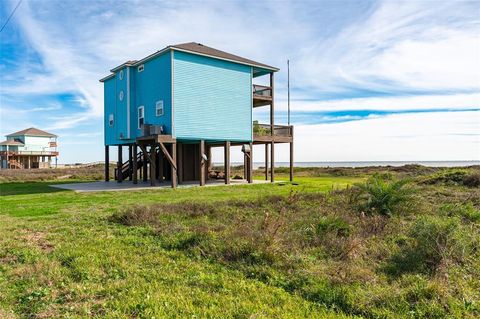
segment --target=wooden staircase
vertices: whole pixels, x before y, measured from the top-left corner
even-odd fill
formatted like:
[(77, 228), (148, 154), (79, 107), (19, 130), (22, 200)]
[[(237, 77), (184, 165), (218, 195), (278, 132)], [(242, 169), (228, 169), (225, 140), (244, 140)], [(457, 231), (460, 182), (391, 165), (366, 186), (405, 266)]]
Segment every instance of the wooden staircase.
[(23, 169), (24, 167), (24, 165), (17, 160), (13, 159), (9, 159), (8, 165), (10, 169)]
[[(124, 180), (131, 176), (132, 173), (133, 175), (133, 166), (131, 170), (130, 168), (129, 161), (125, 161), (122, 165), (121, 171), (122, 173), (122, 180)], [(137, 155), (137, 170), (142, 169), (144, 164), (146, 165), (148, 161), (147, 159), (147, 162), (144, 161), (143, 152), (139, 152)], [(115, 168), (114, 171), (115, 180), (118, 180), (118, 168)]]

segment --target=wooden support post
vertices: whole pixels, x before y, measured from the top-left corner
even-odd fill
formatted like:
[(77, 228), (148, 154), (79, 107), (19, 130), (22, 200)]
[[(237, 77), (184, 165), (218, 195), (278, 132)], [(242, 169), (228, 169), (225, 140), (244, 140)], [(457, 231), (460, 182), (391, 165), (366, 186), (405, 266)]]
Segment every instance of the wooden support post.
[(158, 182), (160, 179), (160, 173), (159, 166), (161, 152), (160, 148), (155, 148), (156, 155), (155, 160), (155, 177)]
[(225, 184), (230, 184), (230, 141), (226, 141), (225, 143), (224, 150), (224, 162), (225, 170), (224, 168), (225, 178)]
[(243, 169), (244, 173), (243, 171), (244, 175), (244, 180), (247, 180), (248, 179), (248, 175), (247, 160), (247, 156), (245, 152), (244, 155), (244, 171)]
[(177, 186), (177, 150), (176, 143), (173, 143), (172, 146), (172, 161), (174, 165), (171, 165), (171, 178), (172, 188), (176, 188)]
[(248, 162), (249, 170), (249, 176), (248, 183), (253, 183), (253, 143), (248, 144), (250, 145), (249, 164)]
[[(143, 180), (142, 169), (139, 169), (138, 174), (138, 178), (141, 180)], [(140, 162), (144, 161), (143, 160), (143, 158), (140, 158)]]
[(270, 78), (271, 96), (272, 100), (270, 106), (270, 122), (271, 136), (274, 136), (274, 74), (272, 71), (270, 74)]
[(122, 156), (122, 145), (118, 145), (118, 152), (117, 169), (117, 182), (120, 183), (121, 183), (123, 179), (122, 168), (123, 163)]
[(143, 169), (142, 167), (143, 173), (143, 180), (145, 183), (148, 179), (148, 156), (146, 147), (142, 147), (143, 155)]
[(156, 184), (156, 145), (153, 144), (150, 149), (150, 178), (151, 186), (155, 186)]
[(274, 72), (270, 73), (270, 81), (271, 93), (272, 101), (270, 107), (270, 126), (272, 139), (270, 152), (271, 154), (271, 161), (270, 159), (271, 169), (270, 174), (271, 178), (271, 182), (274, 182), (275, 177), (274, 176), (274, 124)]
[(133, 144), (133, 150), (132, 148), (133, 154), (133, 160), (132, 167), (133, 173), (133, 184), (137, 184), (138, 182), (138, 160), (137, 143)]
[(269, 155), (268, 148), (268, 143), (265, 143), (265, 180), (268, 180), (269, 161), (268, 159)]
[(160, 149), (158, 154), (159, 176), (159, 182), (161, 182), (161, 184), (164, 180), (164, 156), (162, 151)]
[(212, 147), (208, 145), (206, 147), (206, 151), (207, 159), (206, 168), (205, 177), (208, 182), (209, 179), (209, 174), (210, 170), (214, 170), (213, 169), (212, 152), (211, 151)]
[(129, 172), (129, 176), (128, 176), (130, 181), (132, 180), (133, 174), (133, 155), (133, 149), (132, 145), (129, 145), (128, 148), (128, 155), (129, 157), (128, 162)]
[(291, 128), (292, 142), (288, 143), (290, 144), (290, 181), (293, 181), (293, 173), (294, 157), (294, 153), (293, 136), (293, 126), (291, 126)]
[[(109, 180), (109, 146), (107, 145), (105, 145), (105, 182), (108, 182)], [(8, 161), (7, 164), (8, 166)]]
[(205, 170), (206, 162), (203, 157), (205, 153), (205, 141), (203, 140), (200, 141), (199, 153), (200, 175), (200, 186), (204, 186), (205, 184), (205, 179), (206, 175), (205, 174)]
[(178, 183), (182, 183), (183, 181), (183, 144), (179, 143), (177, 143), (176, 146), (177, 146), (178, 164), (178, 171), (177, 169), (178, 177)]
[[(169, 153), (165, 146), (161, 141), (159, 144), (161, 149), (163, 152), (165, 156), (172, 166), (177, 170), (176, 157), (176, 146), (175, 148), (175, 160)], [(172, 145), (176, 145), (176, 143), (172, 143)], [(172, 150), (172, 155), (173, 153), (173, 148)]]
[(271, 157), (270, 162), (271, 168), (270, 170), (271, 182), (274, 182), (275, 180), (274, 163), (275, 159), (274, 158), (274, 141), (272, 141), (271, 144), (271, 148), (270, 153)]

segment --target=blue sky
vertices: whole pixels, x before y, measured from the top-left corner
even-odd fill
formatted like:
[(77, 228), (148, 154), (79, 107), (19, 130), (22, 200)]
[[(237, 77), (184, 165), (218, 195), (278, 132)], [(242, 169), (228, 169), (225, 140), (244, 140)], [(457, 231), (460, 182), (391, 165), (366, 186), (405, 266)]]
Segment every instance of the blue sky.
[[(109, 73), (110, 69), (129, 59), (139, 59), (170, 44), (195, 41), (281, 68), (276, 78), (277, 118), (280, 124), (286, 122), (286, 60), (290, 59), (291, 70), (292, 122), (296, 127), (296, 161), (426, 160), (480, 160), (480, 6), (478, 2), (440, 1), (277, 1), (273, 2), (217, 1), (34, 1), (24, 0), (0, 36), (1, 45), (0, 68), (0, 135), (32, 126), (60, 135), (60, 163), (97, 161), (103, 159), (103, 89), (98, 80)], [(0, 24), (4, 23), (18, 1), (0, 0)], [(286, 161), (289, 153), (280, 145), (276, 160)], [(253, 114), (258, 120), (266, 119), (268, 114), (261, 110)], [(234, 162), (242, 157), (238, 154), (233, 157)]]

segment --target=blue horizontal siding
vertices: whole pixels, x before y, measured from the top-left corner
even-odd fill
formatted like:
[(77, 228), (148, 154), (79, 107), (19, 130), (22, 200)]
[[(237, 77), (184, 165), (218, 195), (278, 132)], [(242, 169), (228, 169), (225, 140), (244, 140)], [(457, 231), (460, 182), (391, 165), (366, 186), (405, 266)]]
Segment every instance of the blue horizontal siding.
[(182, 52), (174, 51), (174, 65), (173, 69), (174, 75), (174, 101), (173, 105), (174, 121), (173, 133), (177, 139), (194, 140), (215, 140), (252, 141), (252, 108), (251, 85), (251, 67), (230, 62)]
[[(116, 93), (115, 82), (115, 78), (112, 78), (104, 82), (104, 133), (105, 145), (113, 145), (117, 143), (116, 134), (116, 103), (115, 99)], [(111, 113), (114, 117), (114, 125), (110, 128), (109, 119)]]
[[(172, 88), (171, 83), (171, 53), (167, 52), (144, 63), (144, 70), (138, 73), (138, 68), (134, 68), (134, 76), (135, 80), (131, 91), (134, 92), (132, 103), (132, 122), (131, 127), (136, 136), (141, 136), (141, 131), (138, 127), (138, 107), (143, 105), (145, 114), (145, 124), (164, 125), (166, 135), (172, 133), (171, 92)], [(163, 101), (164, 107), (164, 115), (160, 116), (156, 116), (156, 101)]]

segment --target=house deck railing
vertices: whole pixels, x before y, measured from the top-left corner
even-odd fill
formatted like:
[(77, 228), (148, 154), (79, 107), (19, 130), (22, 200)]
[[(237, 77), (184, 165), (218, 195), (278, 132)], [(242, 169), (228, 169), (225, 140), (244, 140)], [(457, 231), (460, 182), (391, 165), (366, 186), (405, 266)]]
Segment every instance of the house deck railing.
[(47, 156), (58, 156), (59, 152), (55, 151), (7, 151), (0, 151), (0, 155), (6, 156), (28, 155)]
[(271, 98), (272, 96), (272, 88), (268, 86), (258, 85), (254, 84), (253, 87), (253, 93), (255, 99), (255, 97), (262, 98)]
[[(274, 125), (273, 128), (273, 136), (292, 137), (293, 135), (293, 126), (279, 125)], [(256, 136), (271, 136), (271, 126), (267, 124), (261, 124), (254, 122), (253, 125), (253, 135)]]

